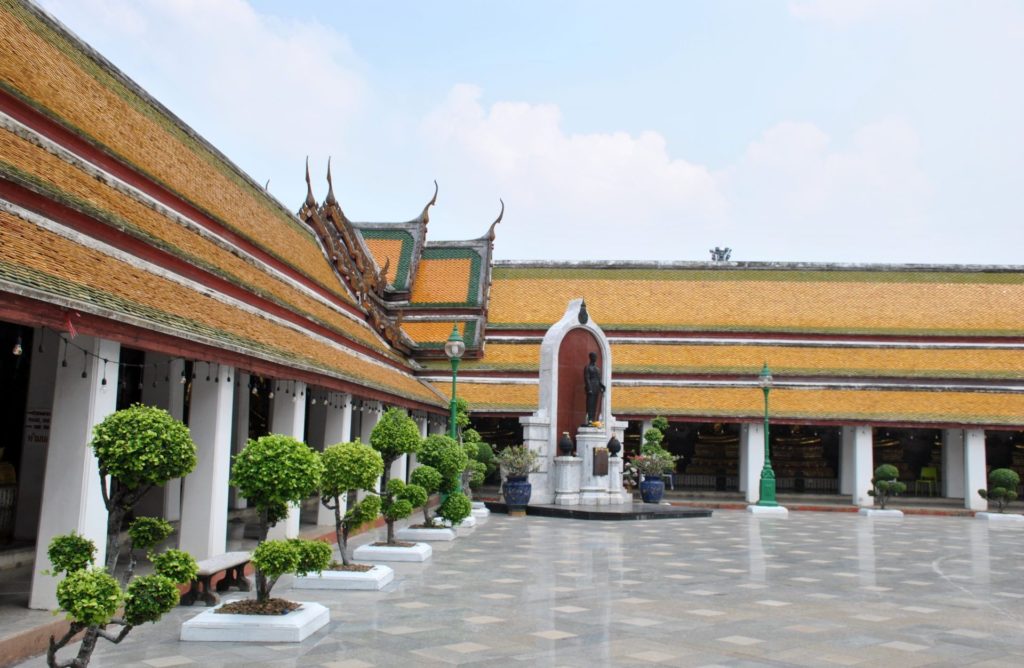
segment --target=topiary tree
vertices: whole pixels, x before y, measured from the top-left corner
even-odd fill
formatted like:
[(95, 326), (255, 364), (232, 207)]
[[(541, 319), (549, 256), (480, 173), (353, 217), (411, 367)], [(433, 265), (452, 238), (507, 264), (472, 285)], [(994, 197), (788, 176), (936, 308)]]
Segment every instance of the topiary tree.
[(415, 484), (407, 484), (397, 479), (390, 479), (387, 484), (382, 495), (382, 512), (388, 528), (387, 535), (387, 544), (395, 544), (393, 526), (395, 521), (409, 516), (415, 508), (424, 505), (428, 499), (426, 491), (421, 487)]
[[(320, 494), (323, 505), (334, 512), (337, 540), (343, 566), (351, 566), (348, 554), (348, 539), (351, 532), (379, 515), (381, 510), (381, 500), (373, 490), (377, 480), (383, 475), (384, 465), (380, 453), (358, 440), (354, 442), (333, 444), (320, 453), (323, 466)], [(357, 500), (359, 490), (370, 494), (361, 501)]]
[(489, 444), (482, 442), (479, 432), (474, 429), (467, 429), (463, 434), (463, 445), (469, 460), (467, 465), (462, 474), (462, 491), (468, 498), (472, 499), (472, 489), (482, 484), (488, 472), (488, 461), (492, 470), (497, 467), (493, 462), (494, 456)]
[[(258, 512), (259, 520), (258, 539), (261, 545), (265, 542), (269, 528), (287, 517), (289, 506), (296, 506), (319, 489), (323, 465), (319, 456), (304, 443), (292, 437), (278, 434), (271, 434), (248, 442), (247, 446), (234, 458), (230, 484), (237, 487), (239, 491)], [(277, 577), (272, 577), (259, 566), (254, 551), (253, 560), (258, 603), (266, 603)], [(275, 569), (280, 563), (280, 548), (269, 548), (262, 562)]]
[[(125, 591), (106, 568), (93, 566), (96, 549), (93, 542), (75, 534), (55, 536), (47, 549), (54, 574), (64, 573), (65, 577), (57, 586), (57, 604), (66, 612), (70, 623), (68, 630), (59, 640), (51, 636), (47, 653), (47, 663), (51, 668), (86, 667), (100, 637), (116, 644), (121, 642), (135, 626), (158, 620), (178, 604), (180, 597), (177, 585), (194, 579), (198, 571), (197, 563), (188, 553), (178, 550), (169, 550), (151, 558), (155, 573), (149, 575), (131, 578)], [(56, 654), (81, 631), (85, 631), (77, 657), (64, 661), (58, 661)], [(111, 633), (106, 629), (113, 624), (121, 627), (118, 633)], [(124, 613), (121, 618), (114, 617), (123, 606)], [(140, 547), (133, 544), (131, 550)]]
[[(437, 470), (430, 466), (424, 465), (419, 465), (412, 473), (410, 477), (410, 482), (423, 488), (429, 499), (429, 496), (438, 492), (442, 483), (442, 476)], [(424, 518), (424, 526), (429, 528), (434, 526), (433, 520), (430, 514), (429, 503), (424, 503), (422, 507)]]
[(989, 474), (989, 489), (978, 490), (979, 495), (988, 500), (996, 502), (998, 511), (1002, 514), (1007, 504), (1018, 497), (1018, 488), (1020, 484), (1020, 476), (1011, 469), (1005, 468), (993, 469)]
[[(466, 446), (458, 443), (447, 435), (436, 434), (427, 437), (423, 442), (418, 455), (419, 461), (437, 471), (441, 477), (439, 489), (443, 496), (441, 506), (438, 511), (438, 515), (455, 525), (471, 514), (471, 504), (468, 504), (468, 511), (463, 515), (458, 512), (465, 506), (457, 500), (450, 504), (445, 503), (453, 496), (461, 497), (468, 501), (462, 491), (463, 475), (469, 464), (469, 458)], [(475, 451), (475, 446), (468, 446)]]
[(906, 485), (898, 480), (899, 472), (896, 466), (889, 464), (883, 464), (875, 469), (873, 477), (871, 481), (872, 485), (872, 489), (868, 491), (869, 495), (879, 500), (881, 505), (881, 509), (885, 509), (886, 503), (890, 496), (894, 496), (906, 491)]
[(101, 478), (101, 490), (108, 513), (106, 567), (113, 574), (120, 556), (120, 532), (123, 519), (139, 499), (154, 486), (161, 486), (170, 480), (183, 477), (193, 470), (197, 462), (195, 445), (186, 426), (163, 409), (138, 404), (111, 414), (94, 428), (91, 446), (97, 459)]
[[(416, 485), (414, 490), (405, 491), (406, 485), (401, 481), (390, 480), (391, 465), (400, 457), (418, 451), (421, 441), (419, 429), (414, 420), (399, 409), (389, 408), (371, 432), (370, 445), (381, 454), (384, 466), (381, 488), (382, 512), (385, 518), (387, 527), (387, 544), (395, 544), (394, 529), (394, 521), (410, 516), (414, 506), (411, 501), (422, 496), (425, 502), (427, 493)], [(390, 485), (397, 481), (402, 485)]]
[[(169, 535), (169, 524), (154, 518), (137, 518), (130, 528), (129, 566), (124, 576), (125, 590), (114, 577), (120, 555), (120, 533), (123, 520), (142, 496), (152, 488), (188, 474), (196, 465), (196, 449), (187, 427), (164, 410), (150, 406), (135, 405), (108, 416), (94, 428), (91, 446), (97, 459), (103, 499), (108, 512), (105, 566), (95, 566), (96, 546), (92, 541), (76, 534), (56, 536), (47, 548), (53, 575), (65, 575), (57, 588), (57, 601), (71, 623), (67, 632), (60, 639), (50, 636), (46, 663), (52, 667), (87, 667), (100, 637), (117, 644), (138, 624), (156, 621), (179, 602), (178, 584), (192, 580), (199, 569), (189, 554), (175, 550), (173, 557), (162, 559), (150, 551)], [(141, 577), (134, 577), (136, 548), (149, 551), (156, 573)], [(76, 658), (58, 661), (57, 653), (83, 630), (84, 634)], [(107, 629), (112, 625), (121, 626), (116, 634)], [(124, 613), (119, 619), (114, 617), (123, 605)]]

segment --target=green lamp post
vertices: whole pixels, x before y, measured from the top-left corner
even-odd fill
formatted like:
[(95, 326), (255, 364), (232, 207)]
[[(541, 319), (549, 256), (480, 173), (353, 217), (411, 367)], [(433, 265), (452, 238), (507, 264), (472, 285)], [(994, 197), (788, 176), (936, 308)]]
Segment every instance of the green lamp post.
[(452, 388), (450, 404), (450, 437), (458, 441), (457, 434), (456, 412), (457, 384), (457, 371), (460, 360), (465, 351), (465, 343), (458, 330), (457, 324), (453, 324), (453, 329), (451, 334), (444, 345), (444, 350), (451, 363), (452, 369)]
[(769, 443), (769, 394), (771, 390), (773, 378), (766, 361), (759, 376), (759, 383), (764, 395), (764, 463), (761, 474), (760, 485), (760, 498), (756, 505), (772, 507), (778, 506), (776, 498), (776, 478), (771, 465)]

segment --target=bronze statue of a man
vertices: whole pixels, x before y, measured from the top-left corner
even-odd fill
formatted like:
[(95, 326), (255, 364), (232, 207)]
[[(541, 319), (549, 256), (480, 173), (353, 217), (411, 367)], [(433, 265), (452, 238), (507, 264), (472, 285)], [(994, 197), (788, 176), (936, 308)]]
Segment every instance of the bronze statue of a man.
[(597, 420), (600, 416), (598, 412), (598, 406), (601, 395), (606, 389), (602, 381), (602, 373), (600, 368), (596, 365), (597, 355), (595, 352), (589, 352), (589, 364), (584, 368), (583, 373), (584, 387), (586, 395), (586, 418), (584, 424), (585, 427), (591, 422)]

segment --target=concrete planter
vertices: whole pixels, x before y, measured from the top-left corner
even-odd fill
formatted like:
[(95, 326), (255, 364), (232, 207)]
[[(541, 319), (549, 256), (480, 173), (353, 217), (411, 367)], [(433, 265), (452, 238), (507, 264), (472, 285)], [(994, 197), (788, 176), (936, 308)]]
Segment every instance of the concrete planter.
[(770, 506), (748, 505), (746, 509), (748, 513), (756, 517), (775, 518), (779, 518), (788, 517), (788, 509), (783, 506)]
[(394, 580), (394, 571), (390, 567), (382, 565), (374, 565), (372, 569), (366, 572), (326, 570), (318, 575), (314, 574), (296, 577), (293, 585), (295, 589), (367, 590), (374, 591), (379, 590)]
[(182, 624), (180, 634), (180, 641), (248, 642), (262, 643), (275, 642), (301, 642), (327, 624), (330, 619), (329, 609), (319, 603), (307, 602), (299, 602), (302, 607), (285, 615), (259, 615), (219, 614), (215, 612), (220, 606), (205, 611)]
[(903, 511), (892, 509), (860, 508), (858, 512), (860, 515), (868, 517), (877, 518), (902, 519), (904, 516)]
[(979, 512), (974, 515), (978, 519), (986, 520), (995, 523), (1024, 523), (1024, 515), (1013, 513), (983, 512)]
[(400, 547), (383, 545), (379, 546), (370, 544), (361, 546), (355, 549), (353, 556), (354, 560), (360, 562), (425, 562), (432, 556), (432, 550), (431, 545), (419, 542), (410, 547)]
[(399, 540), (414, 542), (419, 541), (430, 542), (434, 541), (439, 542), (453, 541), (456, 537), (456, 532), (449, 528), (438, 527), (440, 528), (406, 528), (400, 529), (395, 532), (395, 537)]

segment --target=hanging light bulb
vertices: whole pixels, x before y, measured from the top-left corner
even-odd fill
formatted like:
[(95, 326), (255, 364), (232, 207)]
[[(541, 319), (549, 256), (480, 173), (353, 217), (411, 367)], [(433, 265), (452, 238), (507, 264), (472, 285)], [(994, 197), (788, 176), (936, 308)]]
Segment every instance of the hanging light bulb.
[(295, 396), (293, 393), (292, 398), (292, 402), (295, 403), (296, 403), (298, 398), (296, 394)]
[(183, 369), (181, 373), (180, 380), (180, 384), (185, 384), (186, 382), (186, 371)]
[(254, 396), (258, 396), (258, 392), (257, 387), (256, 385), (253, 385), (251, 389), (251, 394)]
[(23, 353), (23, 348), (21, 336), (19, 335), (14, 346), (12, 350), (12, 354), (17, 357), (21, 356)]
[(311, 405), (316, 405), (317, 403), (317, 399), (314, 397), (312, 397), (311, 400)]

